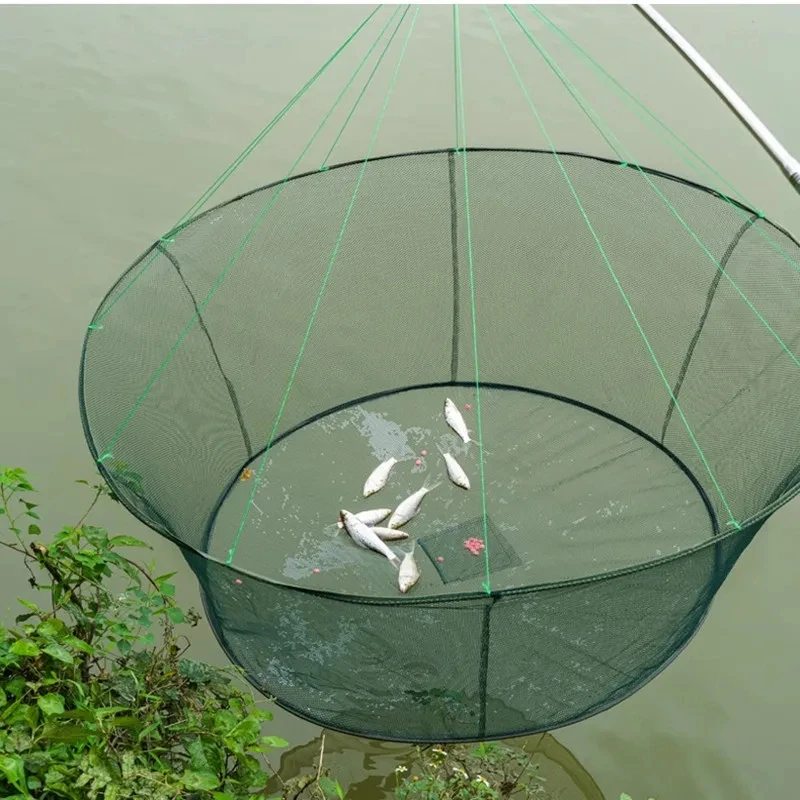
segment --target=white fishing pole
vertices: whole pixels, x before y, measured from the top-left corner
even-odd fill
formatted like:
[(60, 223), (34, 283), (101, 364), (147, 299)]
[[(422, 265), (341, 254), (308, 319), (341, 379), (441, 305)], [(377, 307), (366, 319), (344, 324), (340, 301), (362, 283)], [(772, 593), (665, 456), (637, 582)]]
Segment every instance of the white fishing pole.
[(793, 157), (752, 110), (708, 62), (665, 18), (649, 4), (634, 4), (637, 9), (663, 34), (706, 80), (749, 129), (756, 138), (778, 164), (796, 190), (800, 193), (800, 161)]

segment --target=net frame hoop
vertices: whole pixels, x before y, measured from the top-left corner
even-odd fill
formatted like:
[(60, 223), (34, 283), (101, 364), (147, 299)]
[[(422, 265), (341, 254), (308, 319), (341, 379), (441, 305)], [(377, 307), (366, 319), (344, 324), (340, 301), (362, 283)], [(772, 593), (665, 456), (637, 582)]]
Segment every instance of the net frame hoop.
[[(740, 521), (741, 528), (720, 532), (693, 546), (676, 553), (604, 573), (493, 591), (491, 597), (522, 595), (609, 580), (628, 574), (654, 568), (674, 560), (684, 558), (711, 546), (718, 548), (729, 536), (755, 534), (775, 512), (800, 494), (800, 464), (787, 473), (787, 478), (778, 484), (780, 489), (766, 505), (750, 517)], [(472, 600), (486, 602), (487, 596), (484, 590), (422, 597), (372, 597), (338, 593), (275, 581), (215, 557), (171, 535), (166, 527), (158, 529), (123, 497), (118, 497), (125, 509), (152, 530), (175, 544), (185, 553), (190, 553), (252, 580), (341, 602), (350, 602), (358, 604), (439, 606), (443, 603)], [(130, 273), (153, 251), (164, 247), (159, 237), (138, 256), (111, 286), (98, 305), (87, 328), (82, 345), (78, 381), (79, 410), (85, 438), (96, 467), (111, 488), (116, 485), (104, 463), (99, 462), (99, 452), (93, 439), (87, 415), (84, 395), (86, 355), (90, 335), (102, 335), (102, 326), (93, 327), (104, 306)], [(556, 150), (557, 155), (602, 163), (614, 168), (624, 168), (639, 171), (698, 190), (723, 202), (732, 204), (749, 214), (754, 214), (788, 238), (800, 249), (800, 242), (784, 228), (745, 204), (710, 187), (681, 176), (642, 165), (634, 166), (616, 159), (588, 154), (578, 151)], [(301, 179), (328, 173), (338, 169), (363, 165), (364, 158), (332, 164), (323, 170), (314, 169), (256, 187), (202, 211), (170, 231), (173, 237), (205, 217), (252, 195)], [(456, 149), (452, 147), (391, 153), (369, 158), (366, 163), (421, 156), (444, 155), (463, 152), (516, 153), (554, 157), (553, 149), (538, 148), (474, 146)], [(669, 455), (697, 487), (696, 478), (671, 451), (626, 421), (574, 399), (551, 394), (552, 399), (559, 399), (599, 414), (633, 431)], [(203, 546), (207, 546), (221, 503), (238, 479), (238, 473), (219, 497), (211, 514), (203, 538)], [(356, 402), (406, 389), (424, 388), (432, 384), (389, 390), (361, 398)], [(300, 427), (314, 420), (307, 420), (275, 439), (273, 446)], [(523, 387), (511, 387), (520, 390), (548, 396), (546, 392)], [(453, 386), (449, 380), (432, 386)], [(708, 502), (703, 489), (699, 494)], [(712, 511), (712, 526), (717, 524)], [(504, 384), (485, 384), (496, 387)], [(315, 417), (323, 417), (329, 410)]]

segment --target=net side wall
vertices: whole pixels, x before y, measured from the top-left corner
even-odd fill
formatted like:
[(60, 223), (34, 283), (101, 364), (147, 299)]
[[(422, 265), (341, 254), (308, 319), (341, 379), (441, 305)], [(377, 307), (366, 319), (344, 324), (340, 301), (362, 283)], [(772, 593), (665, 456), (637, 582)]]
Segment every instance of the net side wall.
[[(87, 337), (82, 390), (87, 432), (98, 454), (113, 451), (105, 466), (112, 481), (180, 540), (199, 547), (217, 500), (252, 452), (306, 418), (360, 395), (419, 383), (475, 379), (463, 161), (441, 151), (370, 161), (359, 184), (360, 162), (263, 189), (205, 213), (181, 231)], [(589, 403), (660, 439), (671, 398), (619, 291), (624, 290), (670, 386), (677, 386), (721, 261), (740, 232), (744, 213), (707, 192), (679, 181), (583, 157), (522, 151), (470, 151), (467, 156), (471, 210), (469, 221), (481, 379), (532, 387)], [(744, 514), (774, 490), (773, 476), (796, 458), (798, 433), (789, 430), (800, 376), (731, 285), (722, 279), (679, 395), (685, 414), (737, 514)], [(727, 268), (787, 343), (798, 338), (790, 298), (796, 297), (798, 275), (763, 239), (748, 231), (730, 256)], [(712, 482), (678, 414), (672, 413), (667, 444), (694, 469), (721, 517), (724, 512)], [(123, 279), (99, 310), (104, 312), (130, 281)], [(773, 444), (779, 448), (778, 465), (764, 465)], [(582, 203), (582, 213), (563, 176), (566, 171)], [(708, 254), (677, 219), (688, 222)]]
[[(707, 313), (698, 325), (696, 344), (690, 354), (679, 394), (681, 406), (689, 419), (736, 518), (742, 520), (754, 515), (772, 501), (776, 490), (800, 465), (800, 427), (795, 423), (800, 413), (800, 321), (797, 314), (797, 298), (800, 294), (800, 246), (764, 219), (747, 226), (727, 261), (726, 273), (732, 280), (720, 279), (708, 294)], [(672, 413), (663, 443), (680, 455), (699, 477), (704, 469), (680, 421)], [(712, 495), (719, 508), (719, 492)], [(742, 295), (753, 305), (749, 308)]]
[(595, 713), (625, 698), (660, 671), (688, 641), (701, 622), (716, 591), (756, 531), (758, 525), (686, 556), (643, 570), (582, 584), (475, 599), (450, 599), (441, 602), (359, 603), (293, 590), (240, 575), (241, 585), (234, 582), (235, 571), (188, 552), (187, 560), (200, 579), (208, 618), (227, 655), (244, 670), (254, 686), (294, 713), (326, 727), (374, 738), (420, 742), (494, 739), (557, 728)]

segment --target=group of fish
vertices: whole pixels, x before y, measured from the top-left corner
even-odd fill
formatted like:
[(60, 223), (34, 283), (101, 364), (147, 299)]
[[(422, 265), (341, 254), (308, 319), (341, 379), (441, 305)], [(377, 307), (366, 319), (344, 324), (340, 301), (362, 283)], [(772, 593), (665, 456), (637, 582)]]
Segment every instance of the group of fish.
[[(417, 515), (425, 496), (439, 486), (441, 481), (431, 486), (425, 485), (402, 501), (393, 512), (390, 508), (374, 509), (357, 513), (341, 510), (338, 527), (344, 528), (356, 544), (363, 548), (372, 550), (386, 557), (398, 572), (398, 587), (403, 594), (407, 592), (419, 581), (420, 573), (414, 557), (415, 541), (402, 560), (384, 542), (407, 539), (409, 534), (399, 529)], [(381, 490), (387, 483), (391, 470), (400, 460), (392, 457), (384, 461), (373, 470), (365, 482), (362, 495), (366, 498)], [(456, 405), (450, 398), (446, 398), (444, 406), (445, 421), (466, 444), (471, 441), (466, 423)], [(445, 462), (448, 476), (455, 485), (467, 491), (470, 487), (470, 482), (464, 470), (450, 453), (438, 448)], [(385, 527), (378, 525), (389, 517)]]

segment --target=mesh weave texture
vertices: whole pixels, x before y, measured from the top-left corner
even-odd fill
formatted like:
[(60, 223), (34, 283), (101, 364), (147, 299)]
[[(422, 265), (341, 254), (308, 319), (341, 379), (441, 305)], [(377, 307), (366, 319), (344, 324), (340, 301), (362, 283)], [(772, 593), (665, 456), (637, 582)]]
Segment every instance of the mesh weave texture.
[[(800, 473), (800, 369), (788, 352), (798, 350), (799, 244), (772, 223), (704, 188), (653, 170), (647, 174), (706, 248), (702, 249), (634, 168), (574, 153), (560, 156), (672, 391), (668, 391), (551, 152), (477, 149), (468, 150), (471, 241), (482, 399), (490, 594), (482, 559), (457, 548), (461, 539), (483, 534), (476, 444), (461, 446), (441, 421), (443, 397), (474, 405), (476, 399), (462, 155), (446, 150), (377, 158), (369, 162), (299, 362), (298, 354), (363, 162), (292, 178), (220, 283), (219, 278), (278, 187), (269, 185), (204, 212), (138, 259), (105, 298), (85, 341), (80, 380), (81, 410), (88, 444), (104, 475), (131, 512), (180, 546), (201, 584), (208, 615), (220, 643), (258, 687), (292, 712), (331, 728), (376, 738), (419, 742), (488, 739), (556, 728), (600, 711), (627, 696), (660, 671), (696, 631), (724, 578), (767, 517), (796, 492)], [(339, 509), (387, 506), (443, 472), (436, 445), (450, 447), (472, 478), (469, 493), (444, 482), (425, 499), (419, 518), (408, 525), (423, 576), (407, 596), (398, 595), (391, 566), (377, 555), (358, 550), (334, 525)], [(369, 470), (388, 454), (402, 458), (387, 488), (365, 502), (359, 492)], [(286, 395), (253, 509), (243, 469), (257, 470)], [(231, 566), (224, 562), (247, 510)], [(422, 446), (431, 451), (422, 467), (412, 465)]]

